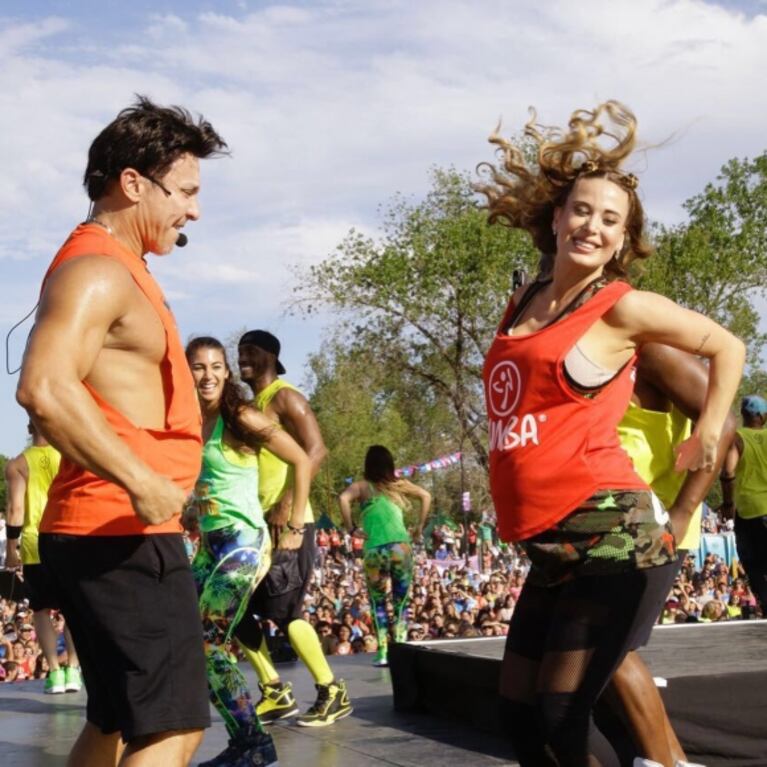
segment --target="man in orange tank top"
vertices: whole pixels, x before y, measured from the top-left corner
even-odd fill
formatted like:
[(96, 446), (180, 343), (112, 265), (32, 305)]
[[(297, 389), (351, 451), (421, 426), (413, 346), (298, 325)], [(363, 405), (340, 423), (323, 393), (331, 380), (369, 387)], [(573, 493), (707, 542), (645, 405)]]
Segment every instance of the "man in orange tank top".
[(84, 182), (93, 207), (87, 220), (71, 234), (45, 275), (35, 327), (26, 353), (17, 395), (41, 432), (63, 455), (61, 469), (51, 489), (40, 535), (41, 558), (58, 582), (63, 610), (78, 647), (88, 697), (87, 722), (67, 762), (78, 767), (188, 765), (209, 721), (207, 688), (196, 594), (180, 534), (179, 514), (199, 470), (201, 451), (200, 417), (193, 386), (173, 317), (144, 261), (146, 253), (169, 254), (181, 240), (180, 228), (199, 217), (199, 159), (225, 151), (226, 145), (209, 123), (179, 108), (161, 108), (141, 96), (101, 132), (90, 147)]

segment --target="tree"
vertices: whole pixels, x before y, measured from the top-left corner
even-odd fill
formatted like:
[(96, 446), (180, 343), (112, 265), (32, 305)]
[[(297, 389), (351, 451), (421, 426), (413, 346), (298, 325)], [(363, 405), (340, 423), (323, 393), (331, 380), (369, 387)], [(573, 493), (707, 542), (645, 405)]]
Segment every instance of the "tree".
[(381, 366), (425, 387), (435, 407), (445, 406), (454, 418), (453, 437), (455, 446), (470, 450), (479, 466), (486, 467), (487, 455), (481, 373), (483, 359), (508, 298), (514, 268), (533, 269), (538, 257), (526, 234), (499, 226), (489, 227), (474, 198), (468, 174), (436, 168), (431, 171), (432, 187), (422, 202), (413, 203), (397, 195), (383, 213), (383, 235), (379, 242), (352, 229), (333, 255), (301, 276), (294, 306), (307, 314), (326, 304), (346, 313), (347, 320), (338, 330), (350, 348), (373, 351)]
[(767, 152), (752, 160), (731, 159), (722, 169), (716, 184), (708, 184), (703, 192), (690, 198), (684, 206), (689, 215), (688, 222), (670, 227), (656, 227), (654, 232), (657, 252), (649, 261), (637, 281), (638, 287), (664, 294), (683, 305), (701, 312), (727, 327), (742, 338), (748, 347), (750, 364), (757, 365), (767, 336), (759, 330), (760, 316), (754, 305), (756, 297), (764, 297), (767, 286)]

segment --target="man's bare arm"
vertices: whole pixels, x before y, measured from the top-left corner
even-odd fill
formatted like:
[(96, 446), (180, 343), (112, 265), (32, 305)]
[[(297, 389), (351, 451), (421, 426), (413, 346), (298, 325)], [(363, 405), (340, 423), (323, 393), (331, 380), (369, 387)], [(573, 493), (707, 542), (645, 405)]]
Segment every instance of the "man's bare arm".
[(734, 517), (735, 510), (734, 497), (734, 489), (736, 469), (743, 451), (743, 440), (737, 433), (727, 451), (720, 477), (723, 501), (720, 511), (723, 519), (730, 519)]
[[(5, 475), (7, 490), (6, 513), (6, 526), (23, 527), (25, 512), (25, 499), (28, 476), (28, 465), (26, 459), (22, 454), (7, 462), (5, 469)], [(8, 537), (6, 543), (6, 568), (13, 568), (18, 567), (22, 564), (19, 555), (19, 539)]]
[(298, 391), (291, 389), (282, 389), (273, 400), (272, 406), (279, 417), (280, 421), (283, 426), (299, 444), (309, 457), (312, 468), (311, 475), (312, 479), (317, 475), (323, 462), (327, 455), (327, 450), (315, 415), (305, 397)]
[[(295, 389), (281, 389), (270, 404), (283, 427), (301, 447), (309, 458), (311, 480), (317, 475), (327, 452), (316, 418), (306, 398)], [(269, 523), (276, 529), (286, 525), (293, 503), (292, 490), (288, 488), (277, 503), (268, 511)]]
[(27, 410), (42, 434), (64, 455), (95, 474), (126, 489), (131, 496), (136, 514), (148, 524), (159, 524), (181, 510), (184, 493), (168, 480), (157, 475), (117, 437), (83, 383), (91, 371), (112, 327), (128, 309), (134, 295), (134, 283), (128, 271), (112, 259), (84, 256), (62, 265), (51, 277), (42, 297), (35, 325), (25, 357), (17, 392), (17, 401)]
[[(638, 366), (640, 375), (669, 399), (682, 413), (693, 421), (697, 421), (704, 408), (708, 386), (708, 368), (692, 354), (660, 344), (647, 344), (642, 348)], [(681, 539), (686, 531), (692, 514), (705, 497), (714, 482), (725, 459), (727, 448), (735, 435), (736, 423), (731, 413), (725, 421), (718, 446), (715, 464), (712, 471), (689, 471), (672, 506), (669, 510), (677, 539)]]

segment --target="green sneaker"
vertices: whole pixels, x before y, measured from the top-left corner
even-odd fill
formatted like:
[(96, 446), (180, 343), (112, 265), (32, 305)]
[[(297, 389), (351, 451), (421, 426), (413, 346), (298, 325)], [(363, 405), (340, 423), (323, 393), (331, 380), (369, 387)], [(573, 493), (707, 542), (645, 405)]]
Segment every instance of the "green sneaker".
[(274, 685), (269, 684), (263, 685), (259, 683), (262, 696), (256, 707), (257, 714), (262, 724), (269, 724), (275, 721), (295, 716), (298, 712), (299, 708), (293, 695), (291, 683), (282, 683)]
[(48, 675), (45, 680), (44, 691), (45, 694), (55, 694), (64, 693), (66, 690), (66, 683), (65, 670), (62, 668), (57, 668), (49, 671)]
[(387, 652), (385, 650), (384, 652), (378, 651), (375, 656), (372, 665), (375, 667), (389, 667)]
[(82, 688), (82, 678), (80, 669), (78, 668), (68, 666), (64, 668), (65, 674), (65, 692), (79, 692)]
[(353, 709), (350, 702), (346, 685), (343, 680), (325, 685), (315, 684), (318, 694), (317, 699), (313, 706), (297, 718), (297, 724), (306, 727), (322, 727), (330, 725), (336, 721), (349, 715)]

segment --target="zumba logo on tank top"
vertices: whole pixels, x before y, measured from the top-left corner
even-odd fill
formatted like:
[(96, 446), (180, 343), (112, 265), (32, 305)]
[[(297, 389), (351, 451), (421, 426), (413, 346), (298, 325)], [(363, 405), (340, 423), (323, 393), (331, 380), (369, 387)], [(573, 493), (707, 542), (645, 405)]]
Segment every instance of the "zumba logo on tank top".
[(487, 380), (487, 393), (489, 432), (489, 450), (512, 450), (518, 447), (524, 447), (530, 443), (539, 446), (538, 422), (546, 419), (545, 415), (536, 416), (528, 413), (520, 415), (515, 412), (522, 393), (523, 382), (519, 367), (512, 361), (504, 360), (499, 362), (493, 367)]

